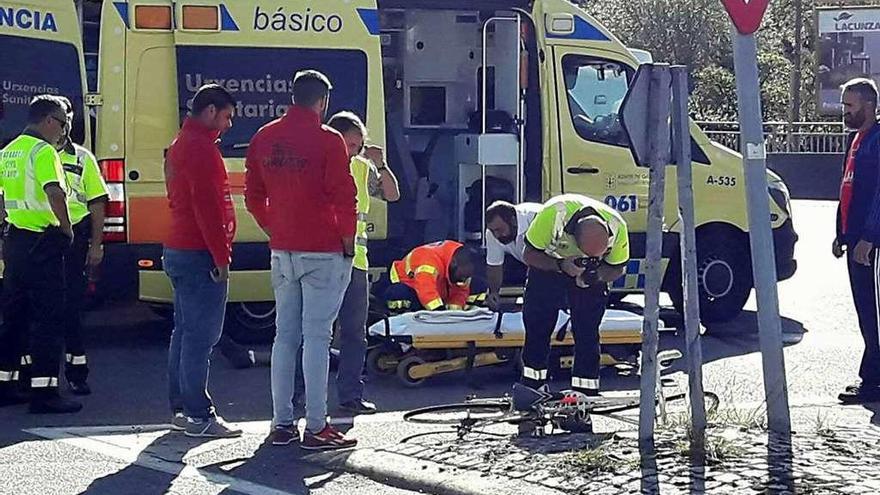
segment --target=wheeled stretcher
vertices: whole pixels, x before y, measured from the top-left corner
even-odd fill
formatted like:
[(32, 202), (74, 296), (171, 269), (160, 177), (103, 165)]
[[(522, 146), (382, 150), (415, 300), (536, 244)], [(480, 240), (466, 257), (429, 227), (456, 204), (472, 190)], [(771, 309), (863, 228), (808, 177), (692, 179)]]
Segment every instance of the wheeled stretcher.
[[(402, 383), (408, 386), (418, 386), (430, 377), (450, 372), (510, 362), (519, 370), (520, 352), (525, 340), (525, 330), (521, 312), (494, 312), (484, 307), (467, 311), (422, 311), (388, 316), (368, 327), (370, 347), (367, 357), (367, 368), (375, 374), (396, 374)], [(602, 364), (607, 366), (622, 363), (636, 364), (641, 344), (642, 316), (628, 311), (607, 309), (600, 327), (600, 342), (602, 346)], [(551, 371), (570, 368), (573, 361), (573, 341), (570, 318), (567, 312), (560, 310), (551, 342)]]

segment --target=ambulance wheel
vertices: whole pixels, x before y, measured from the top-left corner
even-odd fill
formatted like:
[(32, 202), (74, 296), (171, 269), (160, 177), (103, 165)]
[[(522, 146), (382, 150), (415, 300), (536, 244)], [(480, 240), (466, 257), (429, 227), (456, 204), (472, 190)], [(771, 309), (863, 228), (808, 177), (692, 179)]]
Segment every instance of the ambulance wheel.
[(236, 342), (242, 344), (271, 344), (275, 334), (275, 304), (271, 302), (235, 302), (227, 305), (224, 331)]
[(413, 367), (420, 365), (425, 364), (425, 360), (418, 356), (410, 356), (399, 363), (397, 367), (397, 377), (406, 387), (419, 387), (425, 380), (425, 378), (415, 379), (410, 376), (410, 372)]
[[(731, 227), (714, 225), (699, 229), (697, 236), (697, 259), (700, 313), (701, 321), (707, 324), (729, 321), (739, 314), (747, 301), (752, 288), (752, 278), (748, 239), (747, 235)], [(665, 285), (676, 310), (683, 315), (683, 287), (679, 257), (671, 260)]]
[(400, 361), (400, 357), (391, 350), (383, 346), (379, 346), (369, 350), (366, 357), (366, 367), (370, 373), (378, 375), (390, 375), (396, 372), (397, 366)]

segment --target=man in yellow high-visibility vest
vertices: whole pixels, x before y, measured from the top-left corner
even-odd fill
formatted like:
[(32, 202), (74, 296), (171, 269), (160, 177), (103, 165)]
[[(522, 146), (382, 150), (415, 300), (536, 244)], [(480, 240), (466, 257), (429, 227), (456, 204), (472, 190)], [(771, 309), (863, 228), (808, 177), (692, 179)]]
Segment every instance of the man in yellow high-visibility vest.
[(54, 147), (66, 132), (69, 124), (64, 100), (56, 96), (40, 95), (33, 99), (29, 107), (28, 125), (24, 132), (0, 151), (0, 188), (4, 194), (2, 208), (8, 225), (4, 240), (4, 269), (3, 329), (0, 333), (0, 403), (22, 402), (16, 381), (21, 356), (23, 336), (28, 335), (32, 359), (30, 385), (32, 392), (30, 413), (71, 413), (81, 410), (81, 404), (61, 397), (58, 392), (59, 361), (63, 345), (64, 319), (64, 256), (74, 239), (66, 199), (66, 184), (60, 158)]
[(68, 188), (68, 207), (74, 234), (74, 241), (71, 249), (65, 259), (66, 306), (65, 313), (67, 321), (65, 335), (65, 374), (72, 392), (77, 395), (87, 395), (91, 393), (87, 380), (89, 370), (82, 335), (81, 315), (87, 282), (87, 270), (99, 265), (103, 258), (103, 231), (106, 203), (109, 196), (109, 190), (102, 176), (95, 156), (87, 149), (72, 142), (68, 136), (73, 119), (73, 109), (68, 101), (68, 129), (57, 146), (65, 175)]
[(375, 405), (363, 398), (364, 384), (362, 377), (364, 361), (367, 348), (366, 333), (370, 285), (368, 280), (367, 227), (366, 217), (369, 212), (371, 197), (392, 202), (400, 198), (397, 180), (391, 170), (386, 166), (382, 149), (375, 146), (365, 146), (366, 128), (358, 116), (350, 112), (341, 112), (329, 118), (328, 125), (341, 133), (348, 149), (351, 160), (350, 165), (357, 192), (357, 221), (354, 256), (351, 280), (347, 288), (338, 318), (340, 333), (340, 352), (336, 383), (340, 409), (349, 414), (370, 414), (376, 411)]

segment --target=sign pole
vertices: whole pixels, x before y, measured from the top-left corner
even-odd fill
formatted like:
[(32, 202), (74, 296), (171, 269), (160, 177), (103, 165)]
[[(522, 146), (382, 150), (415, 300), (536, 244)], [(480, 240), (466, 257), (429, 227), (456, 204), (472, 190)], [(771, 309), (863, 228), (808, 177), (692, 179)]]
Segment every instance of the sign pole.
[(778, 306), (777, 280), (767, 187), (766, 163), (757, 61), (757, 48), (754, 33), (744, 34), (734, 31), (734, 58), (739, 116), (745, 176), (753, 277), (757, 297), (759, 338), (762, 360), (769, 429), (776, 433), (790, 433), (791, 428), (784, 360), (781, 325)]
[(692, 424), (692, 452), (703, 452), (705, 445), (706, 416), (702, 378), (702, 366), (703, 362), (700, 336), (699, 291), (697, 276), (697, 264), (692, 166), (690, 125), (688, 115), (688, 78), (687, 67), (680, 66), (671, 66), (672, 78), (672, 98), (673, 106), (672, 117), (674, 158), (676, 162), (678, 202), (683, 227), (680, 237), (680, 252), (684, 307), (684, 318), (686, 334), (686, 351), (688, 371), (688, 382)]
[(669, 66), (665, 64), (654, 64), (650, 71), (650, 88), (648, 92), (648, 118), (647, 122), (648, 140), (648, 159), (650, 167), (648, 219), (647, 223), (645, 303), (641, 360), (639, 438), (643, 442), (652, 440), (654, 434), (656, 387), (658, 379), (657, 354), (659, 337), (658, 329), (659, 315), (659, 296), (662, 280), (662, 269), (661, 264), (666, 166), (670, 163), (670, 75)]

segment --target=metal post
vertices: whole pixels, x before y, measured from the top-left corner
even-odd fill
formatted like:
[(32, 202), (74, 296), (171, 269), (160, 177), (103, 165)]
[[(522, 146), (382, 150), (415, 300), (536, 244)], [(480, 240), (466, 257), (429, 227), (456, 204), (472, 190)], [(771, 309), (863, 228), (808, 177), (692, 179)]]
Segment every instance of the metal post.
[(802, 52), (803, 8), (801, 0), (793, 0), (793, 5), (795, 18), (794, 23), (794, 52), (793, 52), (790, 94), (789, 123), (788, 140), (788, 153), (800, 152), (800, 140), (797, 132), (797, 124), (800, 120), (801, 93)]
[(768, 410), (768, 426), (774, 433), (789, 433), (791, 427), (784, 362), (781, 326), (778, 307), (777, 280), (767, 187), (766, 160), (762, 129), (762, 118), (758, 72), (756, 40), (754, 35), (742, 35), (734, 30), (734, 59), (745, 178), (753, 276), (757, 298), (758, 312), (759, 341), (762, 357), (766, 402)]
[(644, 312), (641, 374), (639, 436), (642, 441), (652, 439), (654, 431), (656, 387), (658, 379), (657, 354), (658, 344), (659, 296), (662, 279), (661, 265), (666, 165), (670, 164), (670, 77), (669, 66), (665, 64), (655, 64), (652, 70), (648, 104), (649, 161), (650, 173), (646, 252), (645, 308)]
[(680, 235), (680, 253), (684, 300), (684, 318), (686, 333), (686, 353), (688, 369), (688, 384), (691, 408), (692, 428), (692, 452), (702, 451), (705, 445), (706, 414), (702, 378), (702, 354), (700, 334), (699, 295), (697, 276), (697, 265), (691, 147), (690, 123), (688, 116), (688, 76), (686, 66), (673, 66), (671, 70), (672, 74), (672, 109), (673, 146), (677, 172), (677, 186), (679, 210), (682, 222), (682, 231)]

